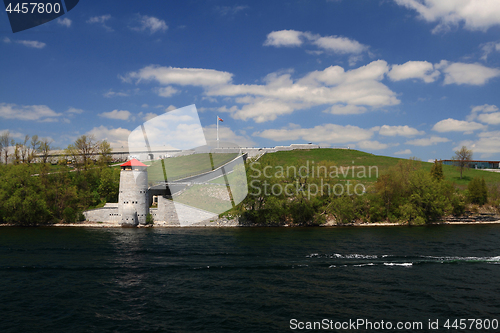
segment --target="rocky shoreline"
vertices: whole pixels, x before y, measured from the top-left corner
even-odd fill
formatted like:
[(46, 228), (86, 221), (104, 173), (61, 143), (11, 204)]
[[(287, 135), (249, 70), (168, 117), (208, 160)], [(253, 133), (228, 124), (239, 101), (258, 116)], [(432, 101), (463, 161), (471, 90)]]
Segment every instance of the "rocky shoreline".
[[(182, 226), (178, 224), (166, 223), (156, 223), (152, 225), (138, 226), (138, 228), (183, 228), (212, 227), (275, 227), (273, 226), (245, 223), (241, 223), (237, 217), (232, 219), (225, 217), (212, 220), (208, 220)], [(500, 215), (489, 213), (478, 213), (459, 217), (453, 216), (449, 216), (440, 221), (425, 225), (459, 225), (482, 224), (500, 224)], [(61, 223), (46, 225), (48, 227), (78, 227), (101, 228), (119, 228), (123, 227), (119, 223), (99, 222), (84, 221), (77, 223)], [(337, 224), (332, 221), (319, 226), (320, 227), (373, 227), (396, 226), (408, 226), (408, 223), (395, 223), (385, 222)], [(0, 224), (0, 227), (13, 227), (18, 225), (6, 224)], [(294, 227), (289, 225), (278, 226), (281, 227)]]

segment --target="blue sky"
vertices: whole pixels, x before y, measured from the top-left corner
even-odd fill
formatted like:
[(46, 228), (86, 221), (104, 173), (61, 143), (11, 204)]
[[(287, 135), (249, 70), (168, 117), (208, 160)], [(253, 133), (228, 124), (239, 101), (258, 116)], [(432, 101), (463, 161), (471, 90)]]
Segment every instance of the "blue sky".
[(58, 19), (35, 28), (12, 34), (6, 13), (0, 15), (1, 84), (0, 97), (0, 131), (8, 130), (18, 142), (27, 134), (51, 138), (56, 146), (64, 148), (82, 134), (94, 134), (97, 139), (106, 139), (116, 147), (125, 145), (130, 132), (142, 123), (169, 110), (195, 104), (208, 140), (215, 139), (215, 116), (221, 117), (220, 137), (243, 146), (270, 146), (309, 142), (334, 147), (349, 147), (376, 154), (408, 158), (414, 156), (423, 160), (452, 158), (455, 150), (464, 145), (473, 150), (475, 159), (500, 160), (500, 2), (493, 0), (452, 0), (264, 1), (111, 1), (99, 2), (82, 0), (72, 11)]

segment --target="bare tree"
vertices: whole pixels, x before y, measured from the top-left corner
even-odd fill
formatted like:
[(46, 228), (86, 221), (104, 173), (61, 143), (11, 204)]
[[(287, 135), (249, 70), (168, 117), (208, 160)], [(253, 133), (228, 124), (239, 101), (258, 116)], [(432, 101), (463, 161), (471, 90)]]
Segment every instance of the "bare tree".
[[(72, 157), (77, 165), (82, 165), (86, 170), (91, 163), (93, 159), (92, 157), (96, 156), (94, 159), (98, 159), (102, 162), (106, 162), (110, 158), (111, 148), (109, 144), (106, 140), (100, 141), (96, 141), (93, 135), (85, 136), (87, 135), (83, 135), (76, 139), (75, 144), (70, 144), (66, 150), (66, 154)], [(100, 156), (97, 158), (96, 154)]]
[(30, 144), (28, 156), (28, 163), (30, 163), (35, 159), (36, 155), (36, 153), (40, 152), (40, 148), (41, 142), (42, 141), (38, 140), (38, 135), (33, 135), (31, 139)]
[(22, 163), (26, 163), (28, 161), (29, 157), (29, 148), (28, 144), (30, 137), (29, 135), (25, 135), (24, 141), (25, 142), (19, 143), (19, 150), (20, 158), (22, 161)]
[(13, 139), (11, 142), (12, 146), (14, 146), (14, 154), (13, 156), (14, 158), (12, 162), (17, 165), (21, 163), (22, 149), (22, 144), (20, 143), (15, 143), (15, 142)]
[(106, 140), (101, 140), (103, 141), (100, 141), (97, 149), (99, 154), (99, 162), (103, 164), (107, 164), (112, 161), (111, 155), (112, 149), (110, 145)]
[(454, 156), (453, 159), (455, 164), (460, 170), (460, 179), (462, 179), (463, 170), (468, 167), (473, 155), (473, 151), (468, 149), (467, 148), (467, 147), (463, 145), (461, 149), (456, 151)]
[(10, 133), (7, 129), (0, 137), (0, 143), (2, 147), (4, 158), (4, 160), (6, 165), (8, 161), (9, 149), (8, 149), (10, 145), (11, 141), (10, 137)]
[(51, 145), (53, 141), (48, 139), (49, 138), (42, 138), (40, 141), (39, 146), (39, 150), (42, 156), (42, 159), (43, 163), (47, 163), (48, 158), (50, 150), (51, 150)]

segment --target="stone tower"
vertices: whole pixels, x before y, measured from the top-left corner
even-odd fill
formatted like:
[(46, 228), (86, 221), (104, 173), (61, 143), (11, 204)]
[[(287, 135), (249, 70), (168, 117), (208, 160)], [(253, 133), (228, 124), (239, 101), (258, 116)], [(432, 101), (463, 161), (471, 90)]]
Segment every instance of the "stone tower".
[(148, 183), (147, 166), (136, 159), (133, 159), (121, 165), (119, 192), (118, 214), (121, 218), (121, 226), (136, 226), (139, 224), (146, 225), (146, 217), (149, 212), (148, 187)]

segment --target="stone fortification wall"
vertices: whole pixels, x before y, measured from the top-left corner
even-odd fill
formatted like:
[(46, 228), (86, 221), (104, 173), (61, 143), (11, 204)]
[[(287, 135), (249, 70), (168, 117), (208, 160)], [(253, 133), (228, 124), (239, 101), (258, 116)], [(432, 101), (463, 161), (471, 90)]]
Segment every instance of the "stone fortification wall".
[(313, 144), (292, 144), (289, 146), (279, 146), (267, 148), (241, 148), (242, 153), (247, 153), (249, 158), (256, 158), (261, 156), (264, 154), (269, 153), (273, 153), (279, 151), (287, 151), (303, 149), (319, 149), (320, 147), (319, 145)]
[(164, 196), (158, 195), (158, 208), (154, 209), (149, 209), (155, 223), (159, 222), (170, 225), (179, 225), (179, 222), (173, 201), (168, 199)]
[(83, 212), (86, 220), (92, 222), (108, 222), (115, 223), (119, 224), (121, 221), (121, 217), (118, 213), (118, 204), (106, 204), (106, 206), (102, 208), (99, 208)]

